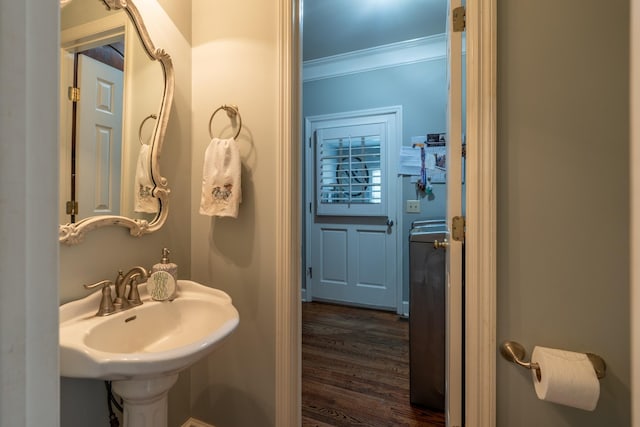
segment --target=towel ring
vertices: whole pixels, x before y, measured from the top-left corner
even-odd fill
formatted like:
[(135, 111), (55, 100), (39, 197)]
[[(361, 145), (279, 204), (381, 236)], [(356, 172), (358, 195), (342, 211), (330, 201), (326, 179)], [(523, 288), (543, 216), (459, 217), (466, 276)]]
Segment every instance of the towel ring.
[(144, 119), (142, 121), (139, 128), (139, 140), (141, 145), (145, 145), (142, 139), (142, 130), (145, 123), (148, 119), (157, 119), (157, 115), (155, 114), (151, 114)]
[(239, 113), (238, 107), (234, 105), (222, 105), (214, 111), (210, 118), (209, 123), (209, 132), (210, 138), (213, 138), (213, 134), (211, 126), (212, 126), (213, 119), (217, 112), (221, 110), (226, 110), (227, 116), (231, 119), (238, 117), (239, 123), (238, 129), (234, 137), (235, 140), (239, 135), (241, 131), (242, 127), (242, 119)]

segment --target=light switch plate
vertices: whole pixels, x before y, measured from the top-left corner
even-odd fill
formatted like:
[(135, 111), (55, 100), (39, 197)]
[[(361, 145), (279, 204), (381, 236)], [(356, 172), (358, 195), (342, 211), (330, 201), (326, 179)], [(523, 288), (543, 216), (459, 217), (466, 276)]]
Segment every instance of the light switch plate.
[(406, 203), (406, 212), (409, 213), (420, 213), (420, 201), (418, 200), (407, 200)]

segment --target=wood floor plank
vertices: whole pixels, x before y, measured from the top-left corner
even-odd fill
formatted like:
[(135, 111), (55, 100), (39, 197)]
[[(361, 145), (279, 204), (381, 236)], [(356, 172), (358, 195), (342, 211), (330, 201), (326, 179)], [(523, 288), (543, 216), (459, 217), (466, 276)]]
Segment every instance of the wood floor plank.
[(302, 417), (303, 427), (358, 426), (386, 427), (403, 426), (445, 426), (444, 414), (411, 405), (409, 401), (409, 346), (408, 323), (393, 313), (314, 302), (302, 304)]

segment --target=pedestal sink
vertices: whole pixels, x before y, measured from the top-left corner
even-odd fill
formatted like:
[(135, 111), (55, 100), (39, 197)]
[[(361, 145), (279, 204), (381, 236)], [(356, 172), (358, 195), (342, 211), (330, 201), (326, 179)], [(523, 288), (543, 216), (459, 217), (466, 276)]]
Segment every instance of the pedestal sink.
[(95, 316), (100, 300), (100, 291), (81, 299), (60, 306), (60, 376), (68, 377), (112, 380), (113, 391), (124, 399), (124, 427), (162, 427), (167, 425), (167, 393), (176, 381), (178, 373), (212, 351), (235, 330), (239, 322), (239, 315), (227, 293), (190, 281), (178, 280), (178, 297), (172, 301), (159, 302), (151, 299), (144, 284), (138, 285), (143, 305), (103, 317)]

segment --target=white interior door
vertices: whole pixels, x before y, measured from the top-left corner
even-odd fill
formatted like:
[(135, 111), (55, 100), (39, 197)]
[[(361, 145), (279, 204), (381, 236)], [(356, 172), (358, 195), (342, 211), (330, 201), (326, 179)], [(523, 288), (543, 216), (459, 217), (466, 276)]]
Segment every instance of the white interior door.
[(461, 0), (448, 0), (447, 34), (448, 82), (447, 135), (447, 205), (448, 243), (446, 258), (446, 274), (447, 278), (446, 299), (446, 355), (447, 363), (446, 406), (447, 426), (457, 427), (462, 425), (462, 400), (463, 396), (462, 359), (463, 339), (462, 318), (463, 314), (462, 283), (463, 242), (453, 239), (451, 229), (453, 217), (462, 216), (462, 84), (462, 32), (455, 32), (452, 27), (453, 11), (461, 5)]
[(388, 115), (339, 119), (315, 123), (311, 129), (313, 137), (308, 154), (314, 160), (309, 171), (315, 171), (314, 185), (309, 185), (310, 230), (307, 255), (308, 270), (307, 295), (311, 299), (330, 301), (395, 310), (398, 304), (397, 263), (397, 238), (394, 223), (397, 202), (394, 191), (390, 191), (395, 172), (395, 163), (389, 160), (395, 143), (395, 115)]
[(81, 95), (78, 104), (77, 154), (76, 168), (78, 187), (79, 215), (80, 219), (96, 215), (120, 215), (120, 188), (122, 137), (123, 72), (82, 54), (78, 58), (78, 72)]

